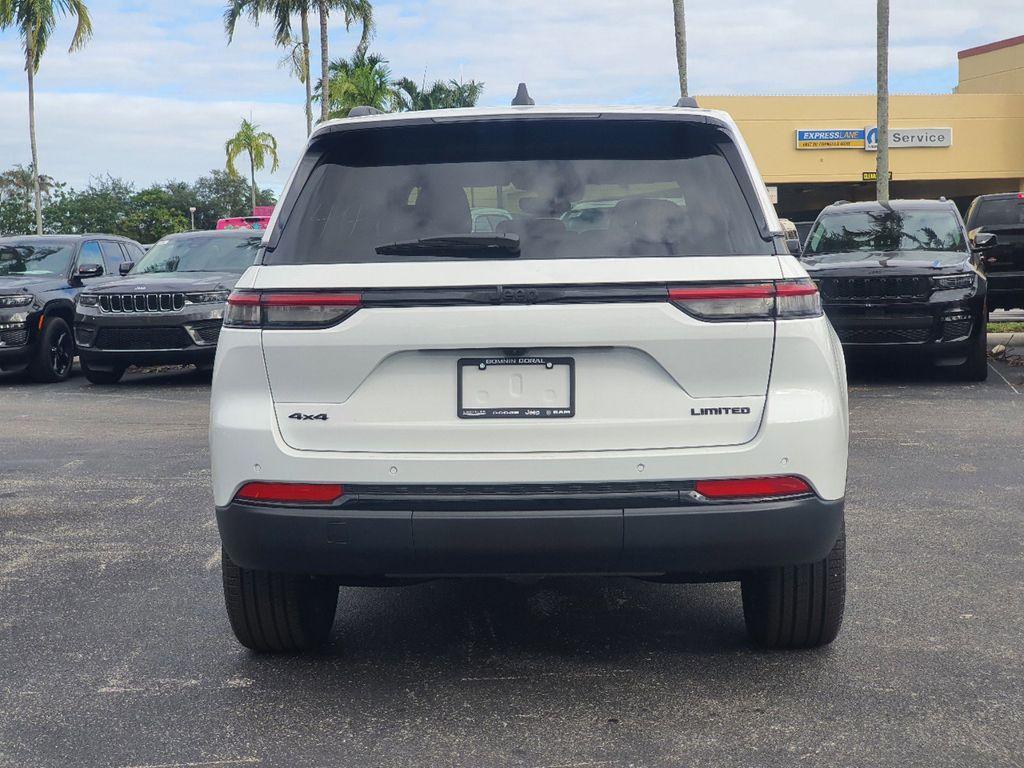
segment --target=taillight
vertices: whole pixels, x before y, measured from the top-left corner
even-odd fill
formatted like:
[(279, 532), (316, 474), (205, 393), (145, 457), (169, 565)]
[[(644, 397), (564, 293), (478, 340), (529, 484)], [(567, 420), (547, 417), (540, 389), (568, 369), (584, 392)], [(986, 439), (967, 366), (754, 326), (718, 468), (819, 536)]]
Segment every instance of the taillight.
[(294, 328), (325, 328), (336, 324), (349, 316), (362, 306), (362, 294), (324, 291), (283, 292), (233, 291), (229, 297), (223, 325), (231, 327)]
[(677, 287), (669, 287), (668, 299), (686, 313), (703, 320), (728, 321), (762, 320), (820, 316), (822, 312), (818, 290), (810, 279), (799, 279), (761, 283), (734, 283)]
[(296, 504), (330, 504), (345, 494), (342, 485), (336, 484), (279, 483), (274, 482), (249, 482), (243, 486), (236, 495), (236, 500), (254, 502)]
[(708, 499), (727, 500), (759, 499), (808, 494), (813, 491), (805, 480), (794, 476), (702, 480), (695, 483), (695, 491)]

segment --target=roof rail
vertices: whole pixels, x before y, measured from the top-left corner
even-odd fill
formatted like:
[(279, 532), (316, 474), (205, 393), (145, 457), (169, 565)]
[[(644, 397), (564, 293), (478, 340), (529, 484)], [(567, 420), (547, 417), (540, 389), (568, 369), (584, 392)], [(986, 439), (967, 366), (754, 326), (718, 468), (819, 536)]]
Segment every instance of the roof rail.
[(516, 94), (511, 103), (512, 106), (530, 106), (535, 105), (535, 101), (529, 94), (526, 83), (519, 82)]
[(680, 108), (699, 108), (697, 100), (691, 96), (681, 96), (674, 106)]
[(346, 116), (350, 118), (381, 114), (382, 111), (372, 106), (365, 105), (361, 105), (352, 108)]

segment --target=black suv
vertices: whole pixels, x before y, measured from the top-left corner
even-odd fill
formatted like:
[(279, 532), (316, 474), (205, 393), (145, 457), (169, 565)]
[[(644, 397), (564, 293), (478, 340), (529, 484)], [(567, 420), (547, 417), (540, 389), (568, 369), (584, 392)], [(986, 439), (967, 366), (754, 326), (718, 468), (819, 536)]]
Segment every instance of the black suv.
[(984, 251), (983, 258), (989, 281), (988, 310), (1024, 308), (1024, 193), (1008, 193), (984, 195), (975, 198), (967, 212), (968, 237), (975, 248)]
[(103, 278), (122, 274), (144, 255), (141, 246), (135, 241), (108, 234), (18, 236), (0, 238), (0, 371), (27, 369), (34, 380), (46, 382), (61, 381), (69, 376), (76, 351), (71, 329), (74, 313), (74, 299), (81, 289)]
[(802, 261), (819, 288), (824, 308), (846, 350), (853, 351), (893, 349), (901, 354), (921, 352), (941, 366), (952, 366), (961, 380), (981, 381), (987, 377), (986, 322), (987, 280), (977, 252), (969, 246), (965, 225), (953, 203), (945, 200), (894, 200), (885, 205), (876, 202), (838, 203), (826, 207), (818, 216), (804, 246)]
[(201, 368), (212, 366), (227, 296), (246, 268), (254, 262), (263, 235), (249, 230), (224, 230), (192, 232), (168, 236), (156, 243), (133, 269), (126, 280), (91, 287), (79, 295), (76, 303), (75, 334), (83, 371), (90, 382), (98, 384), (116, 384), (130, 365), (178, 365), (193, 364)]

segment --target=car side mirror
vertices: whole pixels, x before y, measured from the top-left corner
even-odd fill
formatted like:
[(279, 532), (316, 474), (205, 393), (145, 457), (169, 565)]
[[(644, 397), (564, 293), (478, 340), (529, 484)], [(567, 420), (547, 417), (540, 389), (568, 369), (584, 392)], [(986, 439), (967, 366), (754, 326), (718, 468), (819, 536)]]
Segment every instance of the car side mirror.
[(127, 275), (134, 266), (134, 262), (129, 261), (127, 262), (122, 262), (119, 266), (119, 275), (123, 276)]
[(801, 243), (799, 239), (792, 238), (785, 241), (791, 255), (798, 257), (802, 256), (802, 250)]
[(998, 244), (998, 240), (995, 234), (976, 230), (970, 234), (975, 249), (980, 250), (988, 249)]
[(83, 264), (78, 267), (77, 272), (77, 276), (82, 279), (89, 278), (98, 277), (103, 275), (103, 267), (98, 264)]

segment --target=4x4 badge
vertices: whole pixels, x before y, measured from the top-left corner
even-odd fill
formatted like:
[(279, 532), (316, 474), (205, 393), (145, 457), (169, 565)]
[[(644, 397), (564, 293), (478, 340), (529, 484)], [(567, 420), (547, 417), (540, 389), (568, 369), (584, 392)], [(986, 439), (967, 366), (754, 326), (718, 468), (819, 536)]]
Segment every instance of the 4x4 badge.
[(297, 412), (289, 415), (288, 419), (292, 419), (305, 421), (309, 420), (322, 421), (327, 421), (329, 416), (325, 413), (311, 414), (306, 414)]

